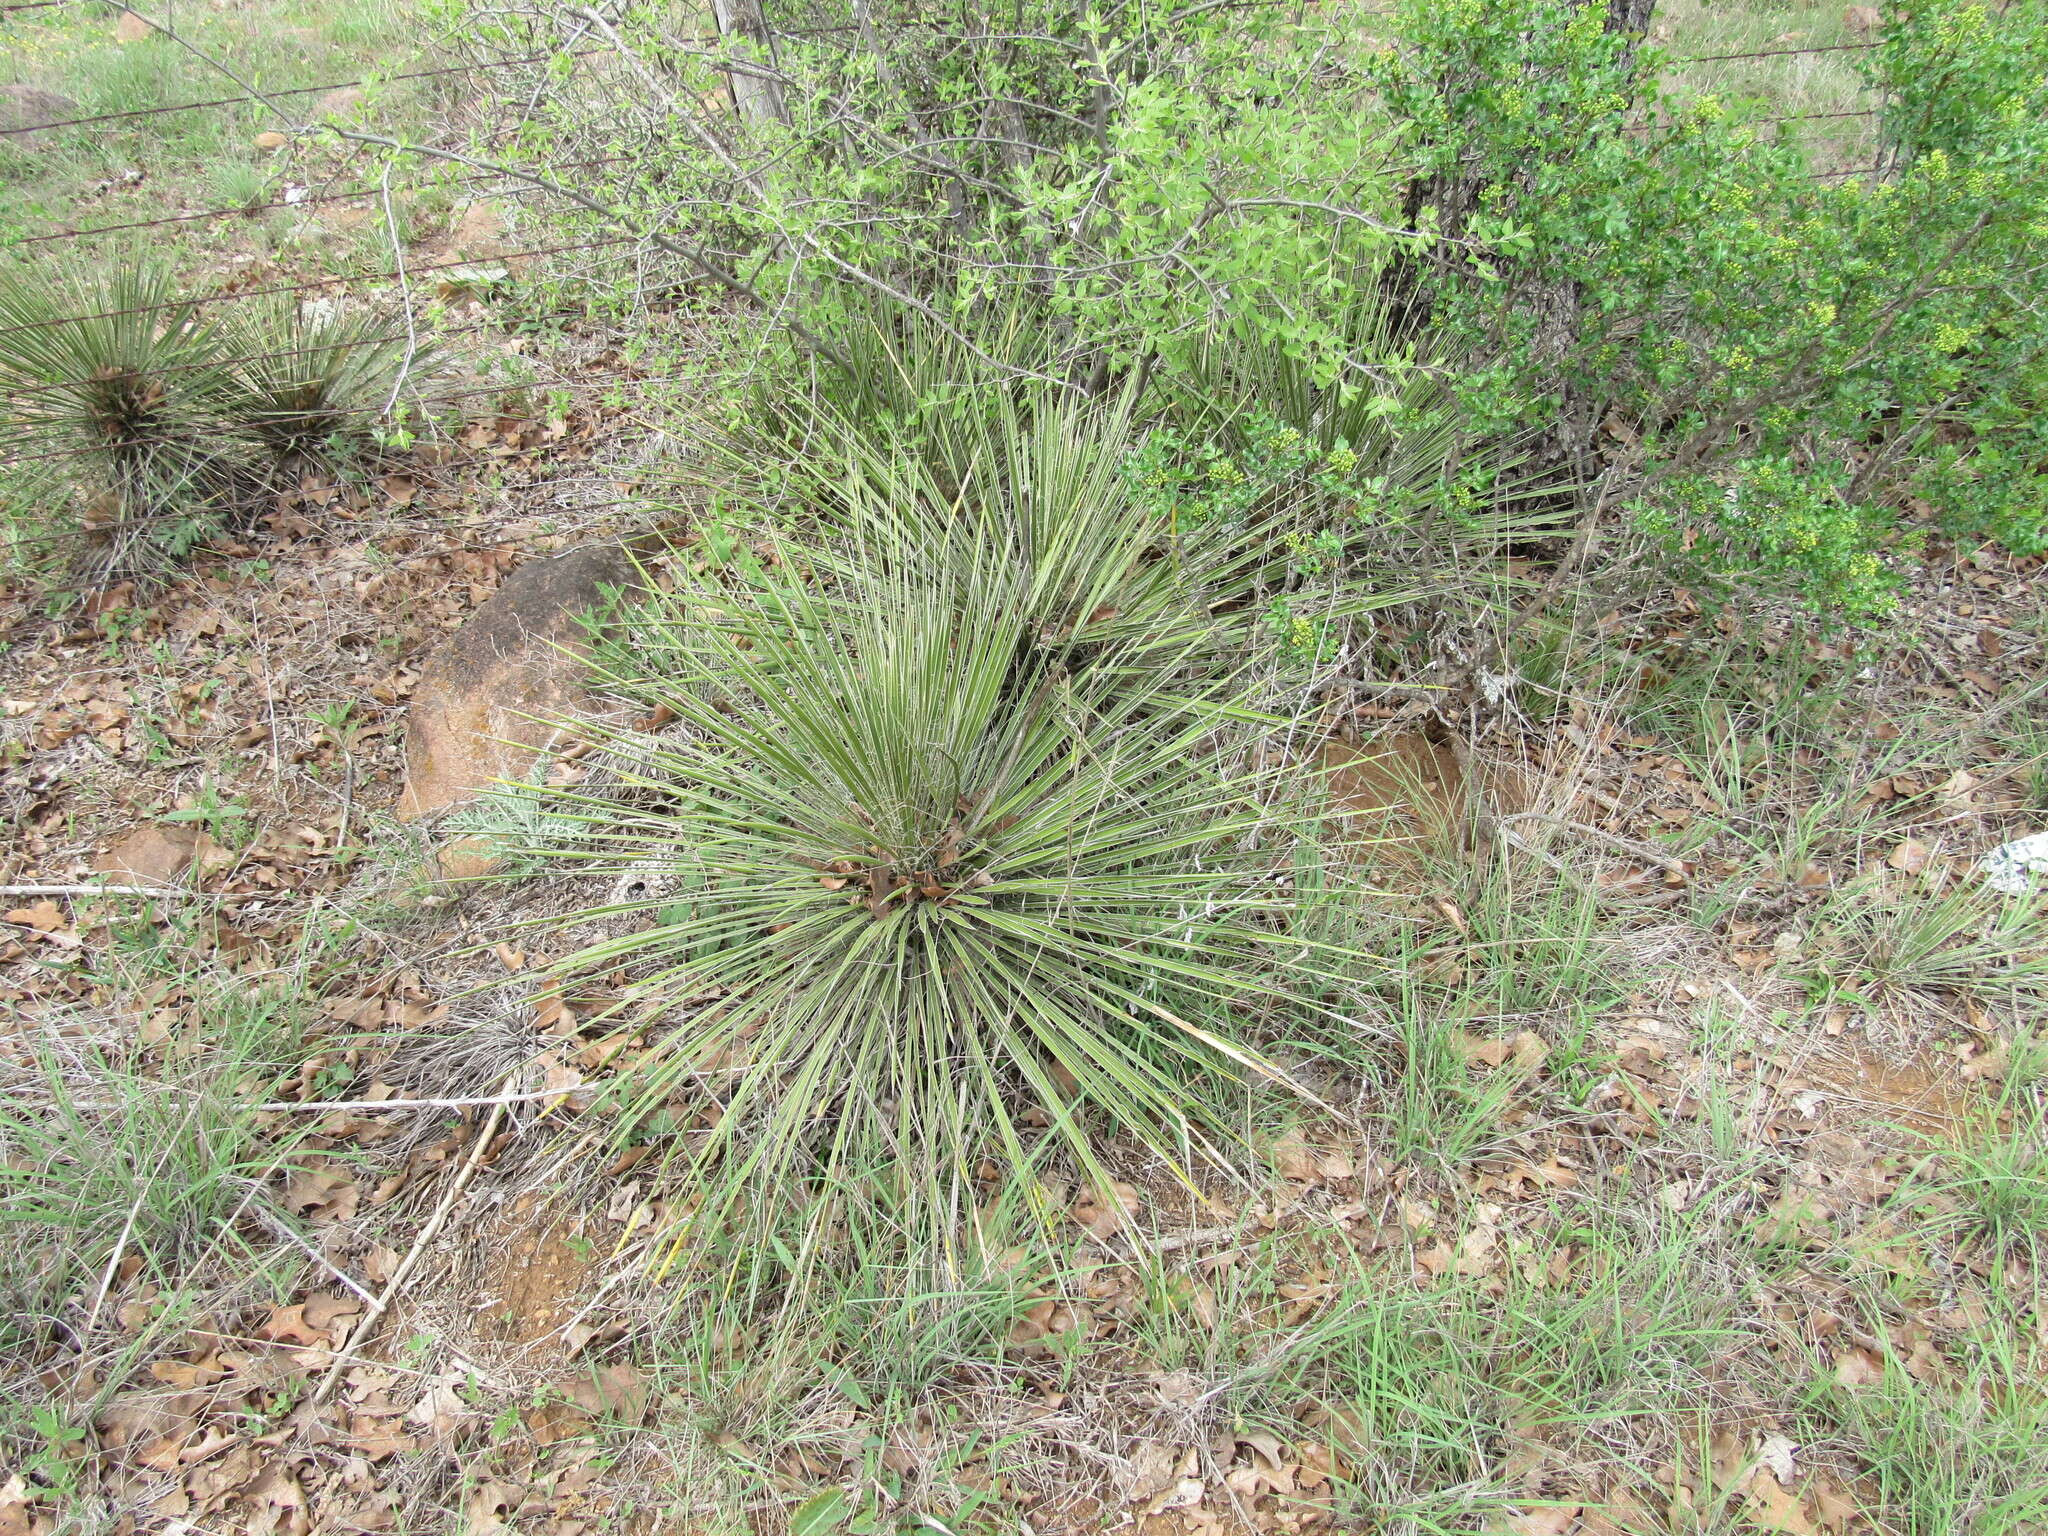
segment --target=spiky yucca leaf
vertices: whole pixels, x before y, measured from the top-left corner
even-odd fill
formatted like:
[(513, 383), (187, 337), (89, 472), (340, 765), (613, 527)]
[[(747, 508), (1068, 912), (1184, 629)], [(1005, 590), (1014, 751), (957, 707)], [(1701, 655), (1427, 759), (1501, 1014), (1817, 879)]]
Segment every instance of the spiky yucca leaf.
[(841, 416), (821, 415), (815, 462), (821, 485), (830, 484), (836, 518), (812, 556), (819, 567), (851, 571), (855, 585), (877, 566), (909, 571), (976, 604), (991, 571), (1015, 572), (1027, 643), (1064, 652), (1070, 666), (1103, 649), (1129, 664), (1154, 653), (1185, 658), (1190, 648), (1222, 650), (1238, 631), (1228, 614), (1249, 596), (1255, 561), (1218, 529), (1177, 534), (1152, 510), (1137, 503), (1120, 469), (1135, 439), (1129, 397), (1101, 403), (1042, 388), (1024, 388), (982, 402), (950, 425), (956, 449), (972, 467), (957, 478), (930, 459)]
[(243, 310), (230, 334), (236, 359), (228, 375), (233, 389), (226, 408), (235, 423), (282, 457), (314, 453), (338, 437), (364, 434), (403, 392), (406, 381), (431, 373), (439, 361), (431, 349), (409, 337), (402, 322), (374, 313), (345, 314), (315, 310), (288, 297), (281, 302)]
[(993, 300), (945, 325), (896, 301), (871, 294), (852, 295), (832, 339), (850, 366), (820, 375), (811, 391), (802, 395), (765, 381), (750, 422), (742, 427), (743, 451), (798, 449), (800, 457), (817, 445), (820, 427), (831, 424), (835, 438), (849, 429), (915, 451), (941, 479), (958, 485), (977, 461), (976, 427), (985, 428), (987, 414), (1021, 385), (1080, 397), (1065, 385), (1076, 361), (1063, 346), (1059, 321), (1043, 303), (1019, 292)]
[(38, 462), (70, 461), (104, 481), (105, 495), (90, 522), (110, 540), (102, 555), (109, 567), (144, 568), (182, 553), (199, 528), (225, 509), (234, 481), (235, 457), (210, 425), (224, 387), (220, 331), (176, 297), (168, 269), (131, 261), (82, 278), (15, 268), (0, 276), (0, 450)]
[(629, 1017), (650, 1045), (618, 1090), (636, 1121), (661, 1107), (692, 1134), (707, 1218), (815, 1207), (826, 1221), (850, 1221), (864, 1204), (935, 1232), (967, 1208), (976, 1161), (990, 1155), (1020, 1174), (1062, 1150), (1100, 1178), (1090, 1127), (1121, 1129), (1181, 1167), (1227, 1142), (1230, 1116), (1214, 1085), (1281, 1076), (1230, 1025), (1234, 1012), (1319, 1007), (1278, 879), (1290, 853), (1267, 825), (1277, 776), (1245, 769), (1228, 689), (1153, 653), (1146, 667), (1075, 668), (1030, 643), (1029, 577), (991, 558), (971, 595), (912, 572), (873, 577), (858, 602), (842, 591), (696, 592), (659, 599), (651, 672), (612, 684), (679, 717), (665, 738), (614, 738), (615, 789), (537, 791), (580, 835), (548, 853), (559, 865), (632, 872), (650, 893), (579, 916), (632, 922), (557, 964), (567, 975), (626, 974)]
[(4, 392), (8, 447), (35, 451), (75, 447), (115, 453), (149, 449), (193, 420), (193, 412), (217, 398), (222, 381), (218, 366), (220, 332), (176, 298), (168, 269), (132, 263), (81, 279), (21, 267), (0, 274), (0, 392)]

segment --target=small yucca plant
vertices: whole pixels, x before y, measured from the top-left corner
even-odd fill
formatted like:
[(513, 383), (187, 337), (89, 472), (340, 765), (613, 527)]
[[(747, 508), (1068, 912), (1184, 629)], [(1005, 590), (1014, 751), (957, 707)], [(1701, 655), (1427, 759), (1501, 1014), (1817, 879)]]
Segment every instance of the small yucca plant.
[(397, 405), (408, 382), (428, 375), (439, 365), (433, 350), (409, 337), (402, 322), (371, 312), (347, 314), (300, 304), (288, 296), (283, 302), (246, 309), (228, 332), (234, 359), (228, 372), (229, 392), (223, 408), (231, 421), (284, 462), (320, 455), (347, 440), (364, 438), (377, 420)]
[(630, 1126), (665, 1115), (703, 1181), (700, 1227), (807, 1214), (813, 1232), (877, 1217), (927, 1238), (971, 1212), (982, 1158), (1024, 1181), (1056, 1154), (1103, 1178), (1091, 1132), (1115, 1128), (1183, 1168), (1231, 1141), (1228, 1084), (1281, 1076), (1245, 1038), (1245, 1020), (1274, 1011), (1325, 1010), (1302, 939), (1288, 933), (1290, 840), (1273, 835), (1277, 776), (1248, 768), (1229, 687), (1149, 650), (1144, 666), (1088, 665), (1035, 643), (1030, 573), (996, 555), (970, 575), (906, 572), (742, 595), (705, 589), (655, 599), (638, 674), (612, 673), (610, 687), (677, 720), (664, 736), (600, 735), (612, 765), (603, 788), (533, 789), (576, 833), (538, 854), (556, 865), (622, 875), (633, 896), (576, 916), (623, 928), (556, 963), (563, 975), (625, 978), (621, 1013), (645, 1046), (616, 1088)]
[(38, 463), (71, 459), (101, 483), (86, 521), (103, 538), (102, 555), (109, 568), (147, 567), (180, 554), (228, 509), (235, 489), (237, 460), (212, 424), (225, 387), (218, 330), (175, 296), (166, 270), (131, 263), (92, 277), (68, 279), (17, 267), (0, 275), (0, 450)]

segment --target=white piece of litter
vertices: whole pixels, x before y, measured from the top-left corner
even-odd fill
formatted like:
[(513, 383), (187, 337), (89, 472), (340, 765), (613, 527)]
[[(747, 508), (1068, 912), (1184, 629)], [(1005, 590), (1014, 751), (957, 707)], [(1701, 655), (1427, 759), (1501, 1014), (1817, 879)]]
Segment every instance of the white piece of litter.
[(1979, 862), (1978, 869), (1991, 889), (2005, 895), (2025, 895), (2032, 889), (2037, 878), (2048, 877), (2048, 831), (2008, 842), (1994, 849)]

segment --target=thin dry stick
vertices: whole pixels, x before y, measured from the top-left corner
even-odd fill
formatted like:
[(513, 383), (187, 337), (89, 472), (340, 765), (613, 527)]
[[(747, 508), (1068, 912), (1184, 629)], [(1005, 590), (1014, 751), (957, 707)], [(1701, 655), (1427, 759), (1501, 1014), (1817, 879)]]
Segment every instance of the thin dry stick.
[(367, 1288), (330, 1260), (280, 1217), (266, 1207), (258, 1205), (257, 1210), (267, 1226), (300, 1249), (310, 1258), (326, 1270), (330, 1276), (366, 1303), (374, 1304), (376, 1297)]
[[(352, 1353), (368, 1342), (380, 1319), (395, 1299), (473, 1177), (493, 1140), (504, 1113), (503, 1103), (494, 1106), (457, 1177), (425, 1225), (386, 1287), (345, 1342)], [(315, 1409), (325, 1405), (338, 1384), (346, 1361), (338, 1355), (311, 1401)]]
[(148, 1189), (146, 1183), (139, 1191), (128, 1213), (120, 1234), (106, 1264), (86, 1325), (86, 1334), (88, 1338), (96, 1325), (99, 1314), (109, 1294), (121, 1260), (124, 1255), (140, 1209), (147, 1199)]
[(253, 1106), (256, 1112), (282, 1113), (288, 1112), (370, 1111), (421, 1108), (456, 1108), (497, 1107), (543, 1099), (567, 1097), (574, 1090), (558, 1087), (547, 1089), (484, 1097), (330, 1101), (321, 1100), (272, 1102)]
[(1517, 812), (1498, 819), (1503, 826), (1522, 821), (1534, 821), (1604, 840), (1649, 861), (1666, 870), (1683, 873), (1683, 862), (1679, 855), (1669, 849), (1663, 849), (1586, 823), (1536, 812)]
[(212, 893), (174, 887), (95, 885), (20, 884), (0, 887), (0, 897), (85, 897), (102, 895), (164, 897), (184, 899), (207, 897)]
[(391, 166), (388, 159), (382, 171), (381, 187), (386, 226), (390, 241), (406, 320), (406, 348), (384, 408), (384, 414), (389, 415), (394, 409), (418, 353), (417, 329), (413, 301), (404, 261), (404, 243), (399, 233), (392, 204), (390, 184)]

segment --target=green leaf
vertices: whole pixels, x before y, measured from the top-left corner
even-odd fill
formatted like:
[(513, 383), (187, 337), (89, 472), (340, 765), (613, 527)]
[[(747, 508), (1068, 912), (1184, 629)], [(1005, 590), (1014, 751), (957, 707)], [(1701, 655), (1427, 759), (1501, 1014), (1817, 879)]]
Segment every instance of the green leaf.
[(832, 1488), (813, 1496), (795, 1511), (789, 1522), (790, 1536), (820, 1536), (843, 1525), (852, 1511), (843, 1490)]

